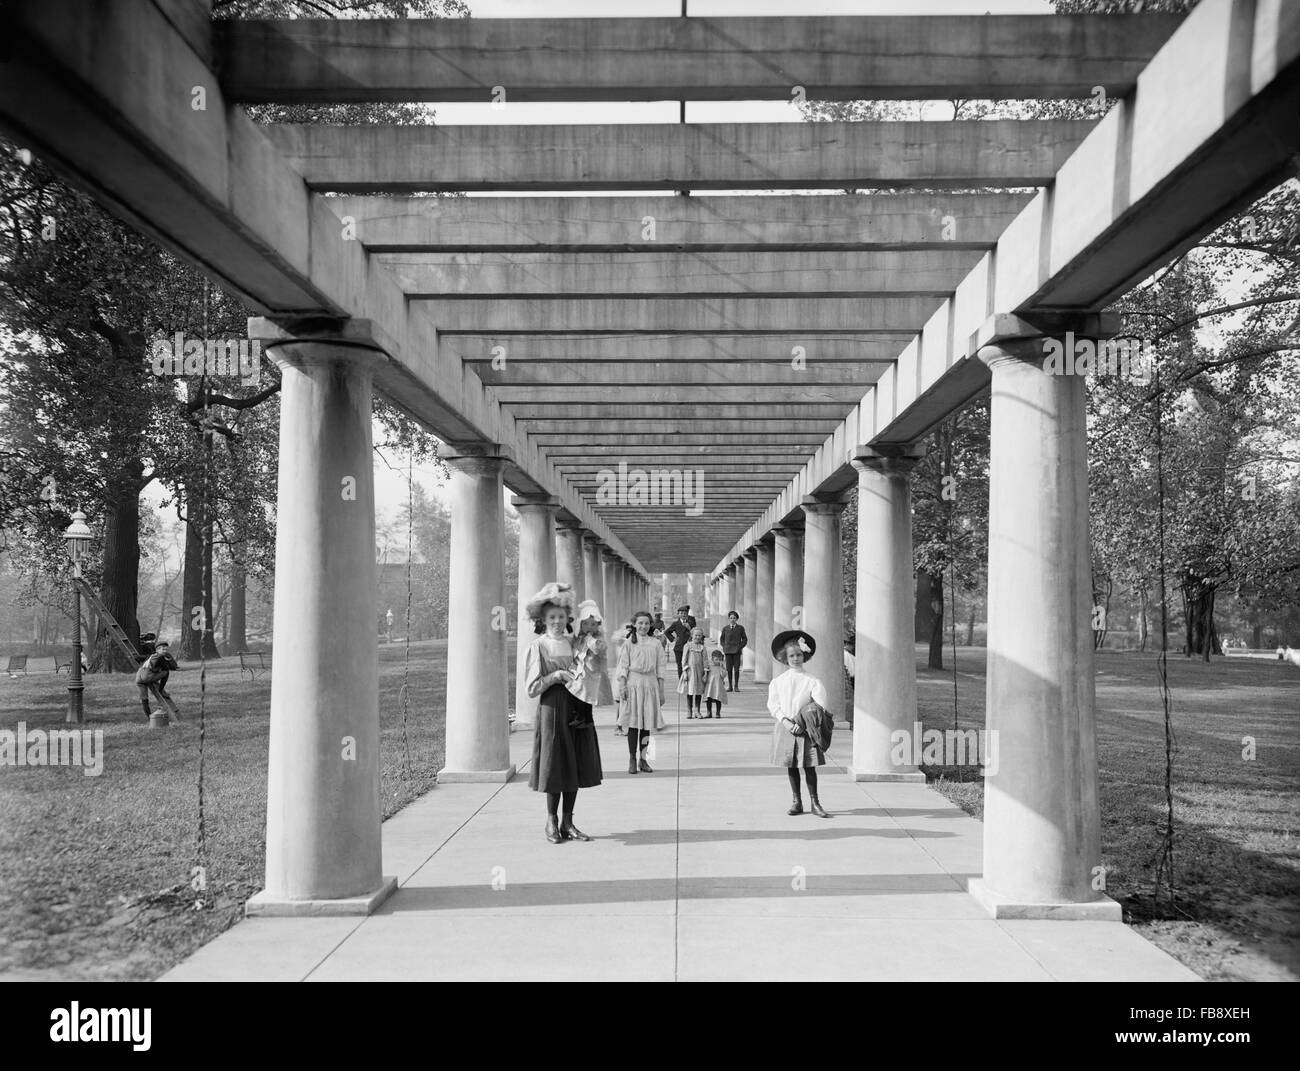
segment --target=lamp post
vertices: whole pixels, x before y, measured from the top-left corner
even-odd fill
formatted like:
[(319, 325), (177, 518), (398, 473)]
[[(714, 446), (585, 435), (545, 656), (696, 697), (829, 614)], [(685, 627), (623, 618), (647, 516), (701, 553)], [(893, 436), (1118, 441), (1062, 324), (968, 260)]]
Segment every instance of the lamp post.
[(81, 577), (81, 559), (88, 548), (92, 534), (85, 522), (86, 516), (79, 509), (72, 514), (72, 522), (63, 534), (73, 566), (73, 656), (70, 668), (68, 709), (65, 722), (69, 724), (81, 724), (84, 720), (83, 710), (82, 651), (80, 588), (78, 582)]

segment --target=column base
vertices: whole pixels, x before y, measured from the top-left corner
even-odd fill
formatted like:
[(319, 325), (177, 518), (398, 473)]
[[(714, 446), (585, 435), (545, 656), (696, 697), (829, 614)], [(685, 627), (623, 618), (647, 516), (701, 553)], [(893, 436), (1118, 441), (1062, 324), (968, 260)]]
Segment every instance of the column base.
[(982, 878), (968, 879), (968, 892), (994, 919), (1025, 919), (1067, 921), (1092, 921), (1123, 922), (1122, 908), (1119, 903), (1106, 896), (1086, 902), (1027, 903), (1008, 899), (990, 890)]
[(920, 771), (906, 772), (881, 772), (857, 770), (850, 765), (846, 770), (848, 779), (857, 782), (925, 783), (927, 779), (924, 773)]
[(516, 720), (511, 722), (511, 732), (532, 732), (534, 729), (534, 724), (530, 721), (524, 721)]
[(266, 890), (260, 891), (247, 901), (244, 914), (249, 917), (314, 917), (337, 916), (365, 916), (371, 914), (394, 893), (397, 887), (397, 877), (385, 875), (378, 888), (369, 893), (354, 897), (338, 899), (290, 900), (270, 896)]
[(513, 763), (503, 770), (486, 771), (456, 771), (445, 768), (439, 771), (437, 775), (437, 782), (441, 784), (464, 783), (505, 783), (510, 781), (516, 772), (516, 767)]

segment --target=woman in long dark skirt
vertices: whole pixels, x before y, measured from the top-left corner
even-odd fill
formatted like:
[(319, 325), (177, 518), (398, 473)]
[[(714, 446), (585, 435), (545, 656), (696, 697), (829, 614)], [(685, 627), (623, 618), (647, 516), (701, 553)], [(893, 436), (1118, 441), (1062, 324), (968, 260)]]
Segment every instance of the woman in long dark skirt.
[(524, 664), (528, 696), (538, 698), (529, 787), (547, 794), (546, 838), (554, 844), (568, 840), (591, 841), (572, 822), (578, 789), (599, 786), (603, 774), (591, 706), (572, 695), (564, 685), (574, 677), (574, 638), (565, 633), (575, 601), (571, 585), (553, 582), (547, 585), (527, 603), (526, 611), (540, 634), (529, 647)]

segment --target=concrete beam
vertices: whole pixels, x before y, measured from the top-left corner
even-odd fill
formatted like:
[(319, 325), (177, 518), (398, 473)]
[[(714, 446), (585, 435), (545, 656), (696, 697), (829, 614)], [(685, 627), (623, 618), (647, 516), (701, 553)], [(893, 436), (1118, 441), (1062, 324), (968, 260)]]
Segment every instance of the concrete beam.
[(491, 363), (471, 363), (471, 367), (485, 385), (498, 391), (497, 398), (503, 400), (502, 388), (531, 386), (544, 387), (560, 383), (599, 383), (607, 393), (617, 387), (658, 388), (666, 384), (791, 389), (820, 386), (855, 386), (858, 393), (852, 400), (856, 402), (890, 362), (851, 363), (847, 362), (809, 362), (805, 359), (800, 367), (792, 367), (789, 359), (783, 364), (712, 364), (696, 362), (657, 362), (606, 364), (582, 362), (505, 362), (505, 368), (494, 368)]
[(340, 217), (352, 220), (357, 240), (373, 253), (643, 252), (650, 249), (700, 252), (857, 251), (861, 250), (988, 249), (1033, 195), (1026, 193), (924, 193), (908, 194), (803, 195), (784, 197), (723, 196), (555, 197), (478, 197), (330, 196), (326, 203)]
[(524, 297), (554, 297), (595, 299), (699, 297), (704, 298), (748, 297), (753, 299), (840, 297), (867, 298), (887, 296), (946, 297), (984, 254), (980, 250), (937, 249), (920, 251), (816, 252), (677, 252), (652, 250), (626, 253), (407, 253), (378, 255), (378, 261), (392, 272), (410, 299), (493, 300)]
[(730, 297), (715, 299), (692, 298), (603, 300), (560, 299), (442, 300), (429, 303), (441, 327), (453, 333), (520, 336), (579, 333), (642, 332), (677, 335), (720, 334), (800, 334), (809, 339), (825, 334), (880, 333), (892, 336), (904, 331), (918, 331), (941, 303), (939, 298), (895, 297), (865, 301), (849, 298), (773, 298), (759, 302)]
[(517, 19), (230, 20), (214, 24), (214, 38), (224, 87), (233, 99), (250, 102), (487, 101), (517, 101), (790, 100), (797, 86), (810, 100), (1087, 97), (1098, 83), (1112, 95), (1127, 93), (1145, 63), (1178, 23), (1167, 15), (1120, 19), (1104, 16), (984, 16)]
[(628, 391), (616, 391), (617, 381), (577, 383), (570, 385), (523, 386), (509, 385), (493, 388), (494, 397), (518, 416), (528, 413), (538, 404), (576, 406), (586, 413), (592, 406), (609, 409), (608, 416), (616, 416), (626, 409), (655, 408), (660, 418), (685, 403), (694, 403), (691, 412), (701, 405), (717, 404), (727, 408), (745, 406), (748, 415), (759, 415), (759, 409), (775, 406), (802, 411), (808, 407), (830, 405), (844, 410), (859, 402), (864, 389), (861, 384), (818, 384), (807, 377), (802, 386), (768, 386), (739, 383), (705, 384), (679, 384), (671, 380)]
[(674, 362), (715, 365), (768, 363), (789, 366), (796, 357), (817, 365), (833, 362), (891, 364), (912, 338), (912, 334), (798, 334), (776, 332), (762, 335), (739, 335), (719, 333), (698, 336), (631, 334), (501, 336), (442, 333), (440, 340), (477, 368), (482, 364), (517, 364), (535, 361), (570, 361), (599, 364)]
[(513, 403), (510, 408), (518, 420), (567, 424), (577, 420), (615, 419), (625, 422), (638, 422), (662, 425), (666, 420), (702, 422), (706, 427), (712, 422), (734, 421), (738, 422), (761, 421), (766, 414), (774, 418), (791, 410), (806, 418), (801, 424), (814, 425), (819, 421), (837, 420), (851, 404), (842, 402), (776, 403), (763, 407), (747, 404), (718, 404), (654, 403), (644, 400), (640, 402), (612, 403), (567, 403), (560, 407), (554, 402), (542, 404)]
[(931, 189), (986, 187), (1016, 188), (1047, 185), (1094, 124), (1091, 120), (999, 120), (971, 122), (872, 122), (482, 126), (272, 125), (263, 129), (314, 190), (359, 193), (516, 190), (827, 189), (921, 186)]

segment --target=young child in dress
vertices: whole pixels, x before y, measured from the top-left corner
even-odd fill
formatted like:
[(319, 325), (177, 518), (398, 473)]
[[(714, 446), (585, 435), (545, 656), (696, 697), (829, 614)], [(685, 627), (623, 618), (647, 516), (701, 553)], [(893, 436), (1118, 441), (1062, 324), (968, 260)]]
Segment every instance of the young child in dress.
[(714, 649), (711, 653), (711, 659), (704, 686), (704, 697), (707, 709), (706, 718), (716, 717), (720, 719), (722, 715), (721, 708), (726, 702), (728, 687), (724, 655), (722, 649)]
[(584, 600), (578, 607), (578, 633), (574, 640), (573, 679), (565, 684), (566, 689), (581, 702), (570, 725), (575, 728), (594, 725), (591, 708), (613, 702), (613, 695), (607, 672), (607, 645), (602, 633), (603, 619), (594, 600)]
[(687, 697), (688, 718), (695, 719), (702, 718), (702, 702), (707, 672), (707, 650), (705, 645), (703, 628), (697, 627), (692, 628), (688, 642), (682, 647), (681, 664), (682, 668), (678, 691)]

